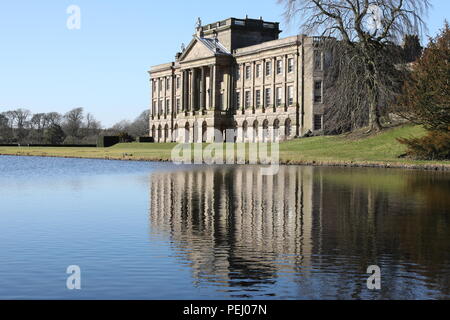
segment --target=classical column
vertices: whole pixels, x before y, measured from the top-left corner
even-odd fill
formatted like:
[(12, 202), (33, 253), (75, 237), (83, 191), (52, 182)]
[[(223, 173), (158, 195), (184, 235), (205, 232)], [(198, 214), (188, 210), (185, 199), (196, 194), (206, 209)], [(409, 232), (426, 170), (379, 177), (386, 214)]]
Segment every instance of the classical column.
[(230, 66), (228, 73), (227, 82), (227, 92), (228, 90), (226, 97), (227, 95), (227, 110), (231, 110), (232, 108), (232, 98), (233, 94), (232, 77), (232, 70)]
[(205, 110), (206, 108), (206, 71), (204, 66), (202, 67), (201, 68), (201, 85), (200, 102), (200, 106), (201, 110)]
[[(246, 108), (245, 103), (245, 89), (246, 71), (246, 64), (244, 63), (243, 65), (242, 63), (243, 69), (239, 71), (241, 76), (241, 91), (240, 100), (242, 112), (244, 113)], [(240, 68), (239, 64), (238, 67), (239, 68)]]
[(190, 88), (190, 111), (195, 111), (197, 106), (196, 105), (195, 97), (196, 95), (196, 88), (195, 83), (196, 73), (196, 69), (192, 69), (191, 75)]
[(266, 102), (266, 85), (265, 87), (266, 81), (266, 59), (263, 59), (262, 62), (262, 71), (261, 69), (262, 75), (262, 79), (263, 77), (262, 84), (261, 96), (262, 102), (262, 110), (264, 113), (267, 107)]
[(277, 58), (275, 57), (273, 58), (272, 67), (272, 95), (273, 107), (273, 111), (276, 112), (277, 105), (276, 86), (277, 65)]
[(253, 111), (255, 110), (256, 106), (256, 92), (255, 88), (256, 74), (256, 63), (257, 62), (253, 61), (252, 66), (252, 81), (251, 98)]
[(287, 85), (288, 79), (288, 57), (286, 54), (284, 57), (284, 71), (284, 91), (283, 89), (284, 95), (284, 109), (287, 110), (288, 104), (288, 98), (289, 100), (288, 93)]
[(212, 65), (211, 67), (212, 75), (211, 79), (212, 83), (211, 90), (211, 104), (210, 106), (211, 110), (215, 110), (216, 109), (217, 101), (217, 78), (217, 67), (216, 65)]
[(215, 78), (214, 65), (211, 65), (209, 66), (210, 70), (210, 76), (209, 95), (209, 108), (211, 111), (214, 107), (214, 91), (215, 93), (214, 86), (215, 88), (214, 84)]
[(181, 94), (180, 98), (181, 106), (181, 111), (184, 111), (185, 109), (185, 102), (184, 98), (185, 90), (185, 86), (184, 81), (185, 83), (185, 77), (184, 75), (185, 73), (183, 69), (181, 72)]

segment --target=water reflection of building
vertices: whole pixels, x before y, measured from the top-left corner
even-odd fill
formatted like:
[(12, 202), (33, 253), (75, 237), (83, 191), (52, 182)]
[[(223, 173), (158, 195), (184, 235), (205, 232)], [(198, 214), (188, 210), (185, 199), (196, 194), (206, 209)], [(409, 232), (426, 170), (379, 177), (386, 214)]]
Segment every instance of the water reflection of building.
[[(171, 240), (177, 253), (190, 264), (194, 278), (199, 282), (222, 285), (235, 292), (268, 292), (257, 285), (268, 285), (288, 279), (295, 284), (293, 297), (332, 298), (405, 298), (424, 297), (424, 288), (413, 291), (412, 287), (428, 286), (443, 296), (448, 296), (448, 274), (450, 242), (448, 211), (449, 201), (439, 193), (448, 189), (450, 179), (424, 172), (385, 171), (364, 169), (348, 171), (344, 169), (283, 166), (276, 176), (261, 176), (259, 167), (240, 167), (232, 166), (152, 174), (151, 179), (151, 227), (153, 233), (162, 233)], [(385, 285), (380, 293), (368, 292), (365, 283), (367, 266), (381, 263)]]
[[(312, 206), (312, 168), (283, 167), (277, 176), (262, 176), (258, 167), (219, 168), (156, 174), (151, 177), (151, 224), (154, 230), (170, 233), (172, 239), (192, 262), (192, 266), (196, 278), (212, 275), (224, 281), (243, 279), (251, 279), (252, 284), (265, 282), (276, 277), (276, 273), (291, 265), (308, 265), (311, 254)], [(292, 263), (277, 264), (277, 259), (280, 255)]]

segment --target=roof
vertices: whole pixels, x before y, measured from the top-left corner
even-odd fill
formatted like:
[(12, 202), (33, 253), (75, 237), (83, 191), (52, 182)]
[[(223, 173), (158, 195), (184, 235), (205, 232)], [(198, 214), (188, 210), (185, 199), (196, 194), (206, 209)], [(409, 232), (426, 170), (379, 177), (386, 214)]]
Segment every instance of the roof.
[(217, 54), (231, 55), (231, 53), (215, 38), (204, 38), (196, 37), (198, 41), (199, 40), (201, 42), (209, 49), (214, 53)]
[(179, 59), (183, 61), (184, 58), (195, 44), (196, 42), (200, 42), (202, 44), (211, 52), (213, 56), (218, 55), (231, 55), (231, 53), (215, 38), (207, 38), (195, 36), (194, 37), (193, 39), (187, 47), (182, 54)]

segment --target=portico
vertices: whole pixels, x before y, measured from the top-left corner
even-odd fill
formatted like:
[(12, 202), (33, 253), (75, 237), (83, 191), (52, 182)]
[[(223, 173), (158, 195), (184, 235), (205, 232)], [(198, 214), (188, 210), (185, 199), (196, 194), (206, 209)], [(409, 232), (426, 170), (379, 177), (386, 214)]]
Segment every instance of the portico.
[[(155, 66), (150, 69), (152, 92), (150, 131), (156, 142), (205, 142), (222, 141), (226, 139), (230, 142), (277, 141), (290, 139), (310, 131), (321, 132), (323, 107), (321, 101), (322, 92), (316, 91), (323, 76), (323, 71), (314, 69), (315, 48), (313, 38), (302, 36), (296, 36), (278, 40), (279, 24), (262, 20), (230, 18), (226, 20), (204, 26), (198, 25), (189, 45), (176, 54), (174, 62)], [(226, 130), (235, 130), (235, 134), (226, 136)]]

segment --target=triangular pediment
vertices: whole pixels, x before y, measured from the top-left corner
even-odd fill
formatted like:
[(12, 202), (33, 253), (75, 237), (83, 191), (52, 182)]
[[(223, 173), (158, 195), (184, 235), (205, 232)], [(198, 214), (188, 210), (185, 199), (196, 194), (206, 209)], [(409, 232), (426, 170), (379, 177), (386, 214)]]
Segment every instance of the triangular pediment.
[(199, 40), (195, 38), (194, 38), (188, 46), (180, 58), (180, 61), (187, 61), (213, 57), (215, 54), (208, 48)]
[(227, 50), (217, 39), (205, 38), (194, 37), (194, 38), (182, 54), (179, 59), (180, 62), (204, 59), (213, 57), (217, 55), (231, 55)]

